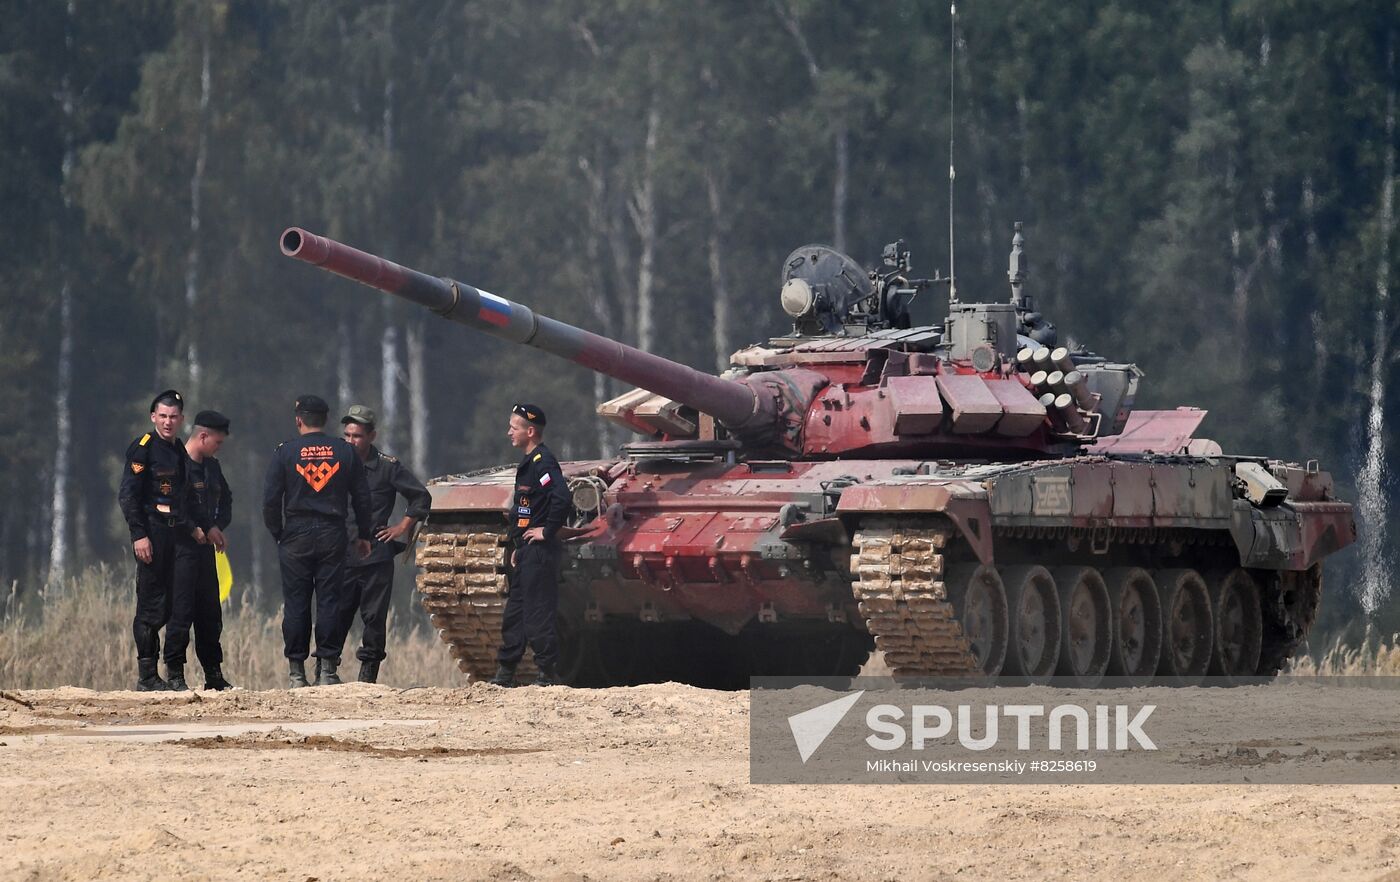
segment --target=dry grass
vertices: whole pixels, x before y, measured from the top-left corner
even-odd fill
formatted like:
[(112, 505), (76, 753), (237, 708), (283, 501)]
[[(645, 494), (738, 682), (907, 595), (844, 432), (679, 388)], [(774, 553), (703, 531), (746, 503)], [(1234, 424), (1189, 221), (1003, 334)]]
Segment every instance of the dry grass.
[[(132, 688), (136, 675), (130, 624), (134, 609), (133, 575), (101, 565), (67, 582), (62, 591), (41, 592), (20, 604), (16, 585), (0, 595), (0, 688), (44, 688), (72, 685), (104, 690)], [(257, 689), (285, 687), (285, 661), (282, 649), (281, 614), (270, 617), (245, 604), (225, 604), (223, 639), (225, 675), (237, 685)], [(466, 683), (445, 649), (425, 622), (402, 623), (391, 614), (388, 653), (379, 681), (394, 686), (452, 686)], [(1400, 676), (1400, 633), (1386, 639), (1368, 628), (1359, 645), (1344, 644), (1339, 639), (1318, 656), (1297, 658), (1289, 673), (1296, 676)], [(359, 668), (352, 652), (358, 641), (358, 624), (346, 644), (342, 675), (353, 677)], [(888, 675), (881, 654), (876, 652), (861, 673), (870, 676)], [(191, 646), (186, 674), (190, 684), (202, 684), (202, 673)]]
[(1391, 676), (1400, 675), (1400, 634), (1393, 634), (1387, 639), (1379, 635), (1369, 625), (1359, 645), (1353, 646), (1342, 643), (1340, 638), (1318, 657), (1304, 656), (1295, 661), (1288, 673), (1295, 676)]
[[(17, 590), (12, 584), (0, 602), (0, 688), (44, 688), (71, 685), (103, 690), (132, 688), (137, 674), (131, 627), (134, 605), (134, 576), (102, 565), (69, 581), (61, 591), (43, 591), (26, 604), (17, 603)], [(281, 614), (270, 617), (245, 604), (224, 606), (223, 650), (225, 676), (239, 686), (260, 689), (285, 687), (286, 669), (281, 632)], [(381, 670), (380, 682), (395, 686), (466, 684), (447, 651), (431, 630), (420, 625), (400, 626), (391, 613), (387, 658)], [(359, 669), (352, 652), (358, 644), (357, 627), (347, 642), (341, 674), (352, 679)], [(202, 672), (191, 645), (186, 675), (191, 685), (202, 685)], [(314, 673), (314, 661), (307, 666)]]

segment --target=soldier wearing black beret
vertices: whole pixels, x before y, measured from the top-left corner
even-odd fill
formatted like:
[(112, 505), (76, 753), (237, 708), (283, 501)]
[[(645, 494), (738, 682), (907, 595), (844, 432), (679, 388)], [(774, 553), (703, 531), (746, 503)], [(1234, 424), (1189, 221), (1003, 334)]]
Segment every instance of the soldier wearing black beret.
[(559, 463), (541, 440), (547, 422), (543, 410), (531, 404), (517, 404), (512, 409), (507, 433), (511, 444), (525, 452), (515, 476), (514, 506), (509, 534), (515, 545), (508, 598), (502, 625), (502, 645), (498, 653), (498, 669), (492, 683), (503, 686), (513, 686), (516, 668), (529, 644), (539, 671), (536, 685), (556, 685), (561, 683), (557, 669), (558, 649), (556, 622), (558, 599), (558, 572), (562, 555), (561, 532), (572, 504)]
[(174, 582), (177, 543), (186, 537), (223, 543), (223, 537), (200, 501), (189, 479), (190, 462), (178, 433), (184, 418), (184, 400), (178, 391), (169, 388), (154, 398), (149, 409), (153, 430), (133, 441), (126, 452), (118, 496), (119, 505), (128, 527), (137, 564), (136, 601), (133, 634), (137, 649), (139, 677), (136, 688), (140, 691), (165, 691), (171, 687), (159, 676), (160, 630), (170, 618)]
[(219, 690), (232, 688), (221, 672), (223, 657), (221, 644), (222, 616), (215, 554), (225, 550), (224, 531), (232, 521), (232, 494), (216, 455), (230, 432), (230, 420), (216, 411), (205, 410), (196, 414), (193, 428), (185, 445), (191, 486), (216, 528), (217, 539), (210, 538), (200, 541), (195, 536), (184, 536), (177, 541), (174, 586), (170, 619), (166, 631), (165, 657), (169, 683), (175, 691), (187, 689), (183, 673), (191, 627), (195, 636), (195, 651), (205, 675), (205, 688)]
[(312, 633), (312, 605), (314, 596), (317, 670), (316, 685), (334, 685), (341, 682), (337, 672), (345, 635), (342, 625), (346, 603), (344, 585), (347, 551), (346, 518), (352, 506), (355, 515), (355, 557), (362, 558), (370, 553), (372, 507), (364, 466), (348, 442), (324, 434), (329, 408), (319, 396), (307, 395), (298, 398), (293, 411), (299, 436), (278, 446), (265, 478), (263, 504), (264, 522), (278, 545), (284, 596), (283, 636), (291, 689), (309, 685), (304, 671)]

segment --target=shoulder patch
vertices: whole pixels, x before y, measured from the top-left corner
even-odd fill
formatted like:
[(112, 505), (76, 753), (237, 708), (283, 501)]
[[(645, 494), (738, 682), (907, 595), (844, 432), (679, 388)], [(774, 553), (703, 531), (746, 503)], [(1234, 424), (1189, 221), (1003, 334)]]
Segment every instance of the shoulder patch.
[(133, 474), (140, 474), (145, 470), (145, 466), (142, 462), (130, 461), (130, 467)]
[(536, 462), (540, 461), (542, 457), (542, 453), (536, 453), (531, 460)]
[(380, 452), (379, 454), (380, 458), (391, 463), (397, 463), (398, 461), (396, 457)]
[(150, 433), (147, 433), (142, 436), (138, 442), (139, 446), (145, 446), (149, 441), (152, 437)]

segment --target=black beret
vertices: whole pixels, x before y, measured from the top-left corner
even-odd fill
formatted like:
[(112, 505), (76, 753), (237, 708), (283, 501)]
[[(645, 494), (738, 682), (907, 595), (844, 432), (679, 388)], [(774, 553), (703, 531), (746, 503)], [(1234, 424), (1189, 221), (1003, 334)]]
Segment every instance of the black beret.
[(207, 410), (198, 412), (193, 423), (197, 426), (226, 433), (230, 433), (230, 421), (226, 416), (216, 411)]
[(330, 411), (327, 404), (321, 397), (314, 395), (302, 395), (297, 398), (295, 404), (295, 412), (306, 414), (326, 414)]
[(521, 417), (531, 424), (543, 427), (547, 424), (546, 416), (541, 409), (531, 404), (515, 404), (512, 409), (512, 413)]
[(176, 406), (183, 412), (184, 403), (183, 398), (179, 392), (173, 389), (168, 389), (158, 394), (152, 401), (149, 412), (154, 413), (158, 405), (163, 403), (169, 406)]

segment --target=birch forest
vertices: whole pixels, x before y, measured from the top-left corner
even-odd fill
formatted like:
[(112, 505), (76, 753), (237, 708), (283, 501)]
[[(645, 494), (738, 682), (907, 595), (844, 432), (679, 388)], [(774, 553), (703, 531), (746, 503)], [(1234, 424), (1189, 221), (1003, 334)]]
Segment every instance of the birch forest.
[[(317, 0), (0, 0), (0, 582), (6, 595), (71, 590), (73, 576), (102, 563), (126, 573), (131, 553), (114, 498), (125, 446), (146, 429), (149, 399), (167, 386), (233, 420), (221, 458), (236, 497), (230, 550), (239, 581), (270, 609), (278, 597), (275, 551), (260, 522), (257, 484), (275, 443), (293, 434), (292, 399), (302, 392), (380, 412), (380, 444), (425, 478), (514, 460), (504, 432), (509, 403), (529, 399), (550, 413), (551, 444), (561, 459), (610, 455), (624, 439), (593, 415), (594, 402), (622, 391), (579, 368), (489, 338), (280, 256), (282, 228), (298, 224), (424, 271), (477, 284), (547, 314), (709, 371), (740, 347), (788, 329), (777, 300), (781, 259), (800, 244), (824, 241), (874, 265), (885, 242), (908, 240), (918, 274), (948, 273), (951, 214), (961, 299), (1004, 300), (1012, 222), (1024, 221), (1031, 272), (1025, 287), (1065, 336), (1146, 371), (1139, 406), (1208, 408), (1202, 432), (1230, 450), (1321, 462), (1359, 512), (1362, 541), (1329, 561), (1322, 633), (1400, 632), (1393, 566), (1400, 410), (1395, 195), (1399, 16), (1394, 2), (977, 0), (957, 6), (913, 0)], [(930, 294), (914, 307), (919, 323), (941, 322), (944, 306)]]

